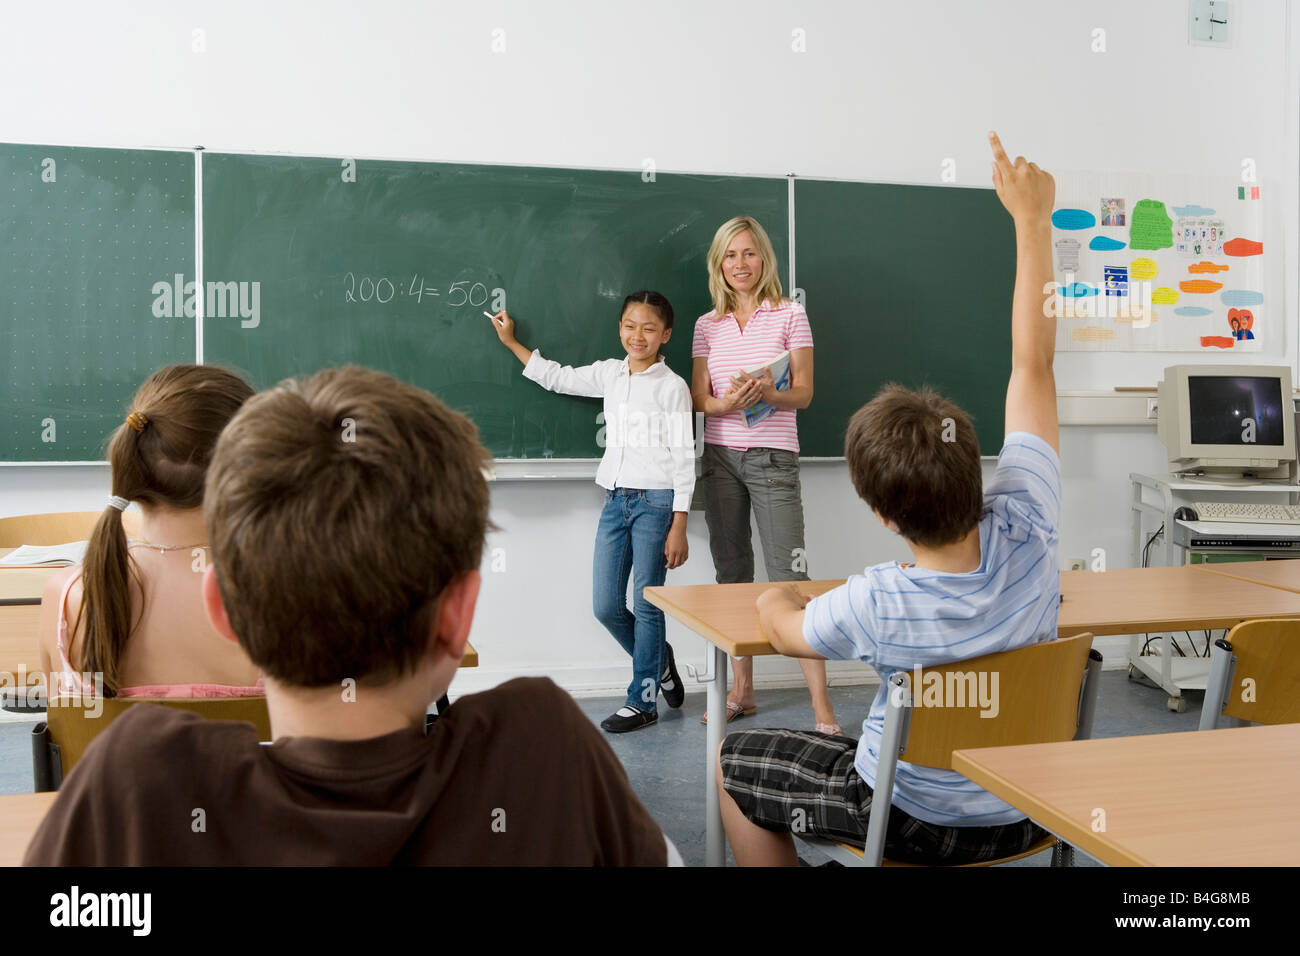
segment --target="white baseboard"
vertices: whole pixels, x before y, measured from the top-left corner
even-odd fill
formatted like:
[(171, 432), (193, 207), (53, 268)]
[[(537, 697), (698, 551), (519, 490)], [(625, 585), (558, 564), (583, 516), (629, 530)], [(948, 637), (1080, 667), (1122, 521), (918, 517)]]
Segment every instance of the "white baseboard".
[(1103, 671), (1128, 669), (1128, 655), (1129, 635), (1113, 635), (1108, 636), (1095, 637), (1093, 641), (1093, 648), (1103, 656)]

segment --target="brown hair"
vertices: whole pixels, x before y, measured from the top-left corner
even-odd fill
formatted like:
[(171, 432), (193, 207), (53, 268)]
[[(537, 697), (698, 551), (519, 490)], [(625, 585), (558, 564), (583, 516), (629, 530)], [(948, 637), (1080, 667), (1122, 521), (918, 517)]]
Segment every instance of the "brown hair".
[(381, 684), (413, 669), (426, 647), (436, 601), (450, 582), (479, 565), (489, 521), (489, 495), (483, 470), (490, 460), (473, 423), (423, 390), (376, 371), (347, 366), (284, 382), (250, 400), (221, 436), (208, 476), (206, 520), (219, 589), (232, 627), (252, 661), (273, 679), (299, 687), (320, 687), (351, 678)]
[(977, 438), (969, 416), (959, 407), (929, 388), (913, 391), (891, 383), (854, 414), (846, 431), (845, 452), (853, 484), (860, 497), (884, 518), (895, 523), (903, 537), (922, 546), (933, 547), (960, 541), (977, 523), (983, 507), (982, 477)]
[[(254, 390), (238, 376), (219, 367), (178, 364), (162, 368), (145, 381), (132, 401), (130, 413), (109, 439), (107, 458), (111, 467), (111, 493), (129, 501), (188, 510), (202, 505), (206, 470), (220, 432)], [(120, 511), (109, 504), (100, 517), (90, 539), (83, 562), (81, 603), (72, 632), (85, 620), (80, 655), (82, 671), (103, 674), (104, 694), (113, 697), (119, 686), (119, 665), (128, 637), (140, 620), (131, 616), (132, 586), (140, 592), (143, 614), (143, 591), (137, 567), (130, 557)]]

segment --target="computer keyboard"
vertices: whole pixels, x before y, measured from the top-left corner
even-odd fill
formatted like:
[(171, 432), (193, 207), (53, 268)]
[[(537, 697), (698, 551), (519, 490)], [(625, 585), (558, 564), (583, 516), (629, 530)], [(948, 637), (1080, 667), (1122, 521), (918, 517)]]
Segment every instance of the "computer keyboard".
[(1201, 522), (1276, 524), (1291, 524), (1300, 525), (1300, 505), (1209, 502), (1194, 502), (1192, 506)]

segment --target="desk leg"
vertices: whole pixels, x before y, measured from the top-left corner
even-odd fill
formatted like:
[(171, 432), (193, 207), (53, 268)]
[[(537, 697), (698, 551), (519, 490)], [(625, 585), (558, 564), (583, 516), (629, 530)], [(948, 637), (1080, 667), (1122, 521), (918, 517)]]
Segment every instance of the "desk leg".
[(715, 777), (716, 754), (726, 731), (726, 707), (728, 666), (729, 660), (726, 651), (716, 647), (711, 647), (714, 658), (714, 676), (707, 689), (706, 774), (706, 867), (720, 867), (725, 865), (725, 846), (719, 798)]

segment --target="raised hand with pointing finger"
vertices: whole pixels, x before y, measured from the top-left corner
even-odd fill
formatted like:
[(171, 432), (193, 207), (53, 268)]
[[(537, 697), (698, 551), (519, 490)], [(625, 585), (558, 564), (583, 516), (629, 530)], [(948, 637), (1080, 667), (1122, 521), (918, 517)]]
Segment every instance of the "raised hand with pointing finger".
[(1017, 156), (1014, 162), (1010, 160), (996, 132), (989, 132), (989, 142), (993, 152), (992, 175), (995, 190), (1000, 200), (1018, 225), (1050, 219), (1054, 202), (1055, 184), (1053, 177), (1022, 156)]
[(989, 132), (989, 141), (994, 157), (992, 175), (996, 193), (1015, 223), (1017, 253), (1012, 312), (1012, 371), (1008, 386), (1004, 426), (1007, 435), (1023, 431), (1040, 437), (1059, 451), (1059, 429), (1054, 371), (1056, 320), (1053, 308), (1055, 297), (1051, 251), (1051, 217), (1055, 196), (1054, 177), (1020, 155), (1011, 162), (996, 132)]

